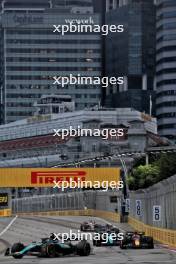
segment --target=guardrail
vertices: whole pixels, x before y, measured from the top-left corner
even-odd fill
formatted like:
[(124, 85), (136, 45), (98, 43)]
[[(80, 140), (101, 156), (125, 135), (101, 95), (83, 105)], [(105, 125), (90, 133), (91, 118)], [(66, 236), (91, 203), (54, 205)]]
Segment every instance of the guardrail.
[(19, 216), (83, 216), (98, 217), (115, 222), (120, 222), (120, 215), (117, 213), (105, 211), (89, 209), (85, 209), (87, 210), (68, 210), (58, 211), (42, 212), (38, 212), (22, 213), (18, 213)]
[(157, 241), (162, 242), (160, 243), (166, 244), (170, 246), (176, 247), (176, 231), (169, 229), (159, 228), (144, 224), (144, 223), (131, 217), (128, 217), (128, 221), (129, 225), (131, 225), (134, 229), (138, 231), (145, 232), (146, 235), (151, 236)]
[(69, 210), (57, 211), (41, 212), (30, 212), (22, 213), (18, 213), (18, 216), (92, 216), (91, 209), (86, 209), (88, 210)]
[(92, 216), (100, 217), (101, 218), (115, 222), (119, 222), (118, 223), (120, 222), (120, 214), (112, 212), (97, 210), (92, 210)]

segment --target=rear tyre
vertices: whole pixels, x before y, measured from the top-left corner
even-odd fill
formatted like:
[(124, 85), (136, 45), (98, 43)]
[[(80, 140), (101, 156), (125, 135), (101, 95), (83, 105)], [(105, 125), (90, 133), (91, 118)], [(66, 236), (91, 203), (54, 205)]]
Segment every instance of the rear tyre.
[(51, 244), (52, 245), (48, 245), (47, 248), (47, 256), (50, 258), (55, 258), (56, 256), (56, 250), (55, 245)]
[(90, 244), (86, 241), (80, 241), (82, 242), (78, 243), (77, 248), (77, 254), (80, 256), (89, 256), (91, 251), (91, 249)]
[(149, 249), (154, 249), (154, 243), (152, 238), (151, 241), (149, 245)]
[(150, 249), (154, 249), (154, 242), (152, 237), (147, 237), (145, 238), (147, 243), (148, 243), (149, 246), (147, 247)]

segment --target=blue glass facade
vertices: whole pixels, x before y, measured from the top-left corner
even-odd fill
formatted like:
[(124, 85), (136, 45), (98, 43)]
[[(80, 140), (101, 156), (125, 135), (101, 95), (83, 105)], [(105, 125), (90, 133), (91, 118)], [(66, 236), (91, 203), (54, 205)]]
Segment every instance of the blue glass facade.
[(156, 56), (157, 64), (156, 72), (157, 76), (156, 78), (157, 82), (157, 111), (158, 125), (159, 133), (163, 136), (167, 137), (172, 140), (176, 142), (176, 1), (172, 0), (158, 0), (157, 3), (157, 58)]
[[(106, 15), (106, 24), (123, 24), (125, 28), (124, 33), (118, 34), (109, 34), (106, 41), (106, 69), (107, 75), (114, 76), (121, 75), (126, 77), (126, 82), (124, 87), (110, 87), (107, 92), (106, 101), (109, 107), (111, 104), (110, 96), (113, 98), (113, 106), (119, 107), (119, 100), (115, 103), (113, 95), (117, 94), (116, 98), (120, 98), (120, 104), (123, 108), (123, 99), (125, 108), (128, 100), (129, 102), (128, 107), (132, 107), (140, 111), (149, 112), (150, 95), (154, 99), (155, 56), (156, 52), (155, 45), (156, 45), (155, 28), (155, 7), (152, 0), (150, 1), (137, 1), (133, 0), (124, 2), (122, 6), (110, 11)], [(150, 91), (146, 93), (146, 104), (138, 103), (140, 97), (143, 102), (141, 90)], [(155, 114), (154, 103), (153, 101), (153, 114)], [(134, 100), (135, 96), (137, 100)]]

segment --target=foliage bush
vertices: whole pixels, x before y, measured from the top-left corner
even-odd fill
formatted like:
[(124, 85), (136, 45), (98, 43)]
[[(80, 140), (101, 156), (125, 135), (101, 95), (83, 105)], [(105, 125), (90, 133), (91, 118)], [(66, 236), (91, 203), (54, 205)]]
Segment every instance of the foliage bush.
[(167, 178), (175, 174), (176, 174), (176, 154), (174, 153), (172, 154), (162, 154), (157, 160), (153, 160), (151, 164), (147, 165), (139, 165), (138, 161), (137, 166), (135, 165), (127, 179), (127, 182), (130, 190), (135, 190), (145, 188), (147, 188), (158, 182)]

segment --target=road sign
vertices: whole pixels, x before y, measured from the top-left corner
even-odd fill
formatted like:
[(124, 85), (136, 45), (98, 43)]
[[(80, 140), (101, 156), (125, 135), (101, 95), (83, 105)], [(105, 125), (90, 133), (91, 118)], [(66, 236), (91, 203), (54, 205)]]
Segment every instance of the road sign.
[(130, 211), (130, 199), (126, 199), (126, 201), (125, 206), (126, 204), (125, 208), (125, 212), (129, 213)]
[(142, 203), (141, 200), (136, 200), (136, 216), (141, 216), (141, 207)]
[(160, 205), (156, 205), (154, 206), (153, 207), (153, 222), (156, 222), (161, 221), (161, 206)]

